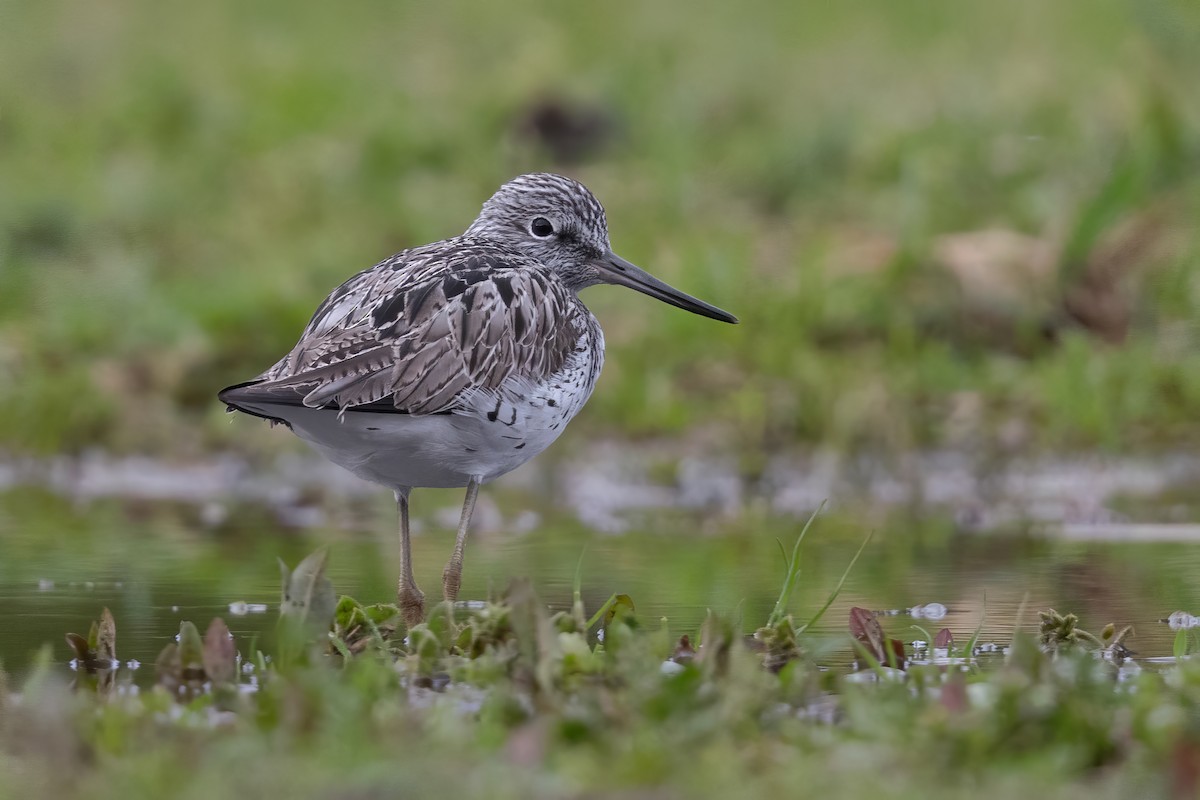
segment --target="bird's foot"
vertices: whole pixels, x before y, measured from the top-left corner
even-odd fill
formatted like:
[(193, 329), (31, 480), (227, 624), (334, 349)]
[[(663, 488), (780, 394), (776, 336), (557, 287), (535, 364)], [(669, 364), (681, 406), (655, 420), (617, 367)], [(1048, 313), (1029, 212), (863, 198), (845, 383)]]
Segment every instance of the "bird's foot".
[(457, 598), (461, 583), (462, 564), (451, 560), (444, 569), (443, 576), (443, 592), (444, 600), (452, 607)]
[(401, 585), (398, 594), (397, 602), (406, 626), (410, 628), (422, 622), (424, 618), (424, 595), (415, 585), (409, 586)]

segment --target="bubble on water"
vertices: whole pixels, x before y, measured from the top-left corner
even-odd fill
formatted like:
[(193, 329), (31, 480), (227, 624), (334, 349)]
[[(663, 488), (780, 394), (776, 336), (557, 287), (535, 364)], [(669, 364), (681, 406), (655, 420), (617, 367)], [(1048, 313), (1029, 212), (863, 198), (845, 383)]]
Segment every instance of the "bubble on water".
[(475, 599), (477, 600), (469, 600), (457, 601), (454, 606), (457, 608), (469, 610), (482, 610), (486, 608), (488, 604), (487, 601)]
[(247, 613), (256, 614), (266, 613), (268, 610), (268, 604), (262, 603), (247, 603)]
[(55, 588), (55, 583), (51, 580), (42, 578), (37, 581), (37, 585), (38, 591), (44, 592), (51, 591)]
[(914, 606), (910, 610), (910, 615), (914, 618), (921, 618), (933, 620), (939, 620), (945, 617), (947, 613), (947, 609), (945, 605), (937, 602)]
[(1169, 615), (1166, 621), (1169, 627), (1173, 630), (1191, 629), (1200, 626), (1200, 618), (1183, 611), (1176, 611)]
[(95, 581), (86, 581), (83, 585), (86, 591), (91, 591), (95, 589)]
[(249, 613), (249, 604), (243, 601), (236, 601), (229, 604), (228, 609), (230, 614), (236, 616), (243, 616)]
[(180, 609), (178, 605), (172, 605), (170, 610), (174, 613), (178, 613)]

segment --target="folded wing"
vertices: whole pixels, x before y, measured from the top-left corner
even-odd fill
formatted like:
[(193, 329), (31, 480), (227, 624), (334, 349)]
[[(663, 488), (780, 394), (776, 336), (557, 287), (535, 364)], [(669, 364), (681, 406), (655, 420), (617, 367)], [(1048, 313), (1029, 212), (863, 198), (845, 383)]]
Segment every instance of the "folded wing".
[(345, 282), (320, 306), (294, 349), (254, 383), (237, 388), (244, 398), (250, 392), (263, 401), (293, 402), (298, 398), (306, 406), (344, 409), (367, 406), (414, 414), (443, 413), (461, 408), (466, 401), (517, 383), (536, 383), (563, 368), (582, 332), (575, 299), (556, 277), (535, 263), (466, 245), (448, 254), (444, 245), (435, 256), (418, 250), (405, 252)]

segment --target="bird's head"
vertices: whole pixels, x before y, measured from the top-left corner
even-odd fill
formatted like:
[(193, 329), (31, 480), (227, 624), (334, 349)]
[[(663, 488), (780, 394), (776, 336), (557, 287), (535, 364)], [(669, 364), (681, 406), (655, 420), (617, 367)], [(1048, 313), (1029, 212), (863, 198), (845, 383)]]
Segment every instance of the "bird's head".
[(675, 289), (613, 253), (610, 247), (605, 209), (588, 189), (573, 179), (550, 173), (533, 173), (520, 176), (506, 183), (485, 203), (478, 217), (467, 230), (468, 235), (484, 238), (540, 261), (553, 269), (570, 289), (576, 291), (600, 283), (623, 285), (694, 313), (726, 322), (737, 322), (733, 315)]

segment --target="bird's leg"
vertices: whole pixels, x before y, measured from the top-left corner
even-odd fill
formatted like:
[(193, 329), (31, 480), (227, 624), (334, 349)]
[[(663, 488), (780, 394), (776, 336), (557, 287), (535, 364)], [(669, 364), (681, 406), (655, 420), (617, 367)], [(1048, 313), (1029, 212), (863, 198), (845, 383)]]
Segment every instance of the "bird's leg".
[(409, 487), (404, 487), (395, 491), (399, 517), (400, 553), (400, 573), (397, 600), (407, 627), (411, 627), (421, 622), (424, 616), (424, 596), (417, 586), (413, 575), (409, 523)]
[(444, 598), (450, 605), (455, 601), (460, 587), (464, 548), (469, 523), (473, 513), (478, 493), (480, 483), (478, 478), (472, 477), (468, 484), (453, 553), (443, 572), (443, 590)]

